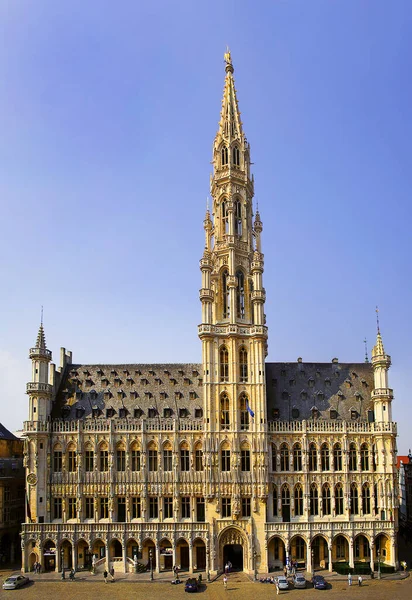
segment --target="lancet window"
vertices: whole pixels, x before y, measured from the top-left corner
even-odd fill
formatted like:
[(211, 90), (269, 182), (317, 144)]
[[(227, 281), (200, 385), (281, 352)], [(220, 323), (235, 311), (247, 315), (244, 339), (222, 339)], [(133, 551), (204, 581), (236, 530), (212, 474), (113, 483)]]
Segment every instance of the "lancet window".
[(350, 490), (351, 511), (352, 514), (359, 514), (359, 505), (358, 488), (356, 484), (352, 483)]
[(229, 215), (226, 201), (223, 201), (221, 205), (222, 225), (222, 234), (226, 234), (229, 233)]
[(302, 488), (300, 484), (299, 484), (295, 486), (294, 495), (294, 502), (295, 516), (299, 516), (303, 515), (303, 493)]
[(228, 163), (228, 148), (225, 146), (221, 148), (221, 162), (222, 166), (226, 166)]
[(370, 488), (368, 483), (367, 483), (362, 486), (362, 510), (363, 514), (368, 514), (371, 512), (370, 495)]
[(331, 513), (331, 497), (330, 488), (328, 484), (325, 484), (322, 489), (322, 510), (324, 515), (330, 515)]
[(240, 238), (242, 235), (242, 207), (241, 202), (240, 200), (236, 200), (234, 204), (235, 227), (234, 228), (236, 236), (237, 234)]
[(319, 509), (319, 507), (318, 488), (316, 484), (312, 484), (310, 490), (310, 514), (313, 515), (318, 515)]
[(349, 454), (349, 471), (353, 471), (357, 470), (357, 454), (356, 447), (354, 443), (350, 443)]
[(309, 471), (316, 471), (317, 469), (317, 449), (315, 444), (311, 443), (309, 447)]
[(369, 470), (369, 450), (368, 446), (365, 442), (361, 447), (360, 451), (361, 455), (361, 471), (365, 471)]
[(222, 274), (222, 314), (223, 318), (230, 318), (230, 303), (228, 281), (229, 274), (226, 269)]
[(239, 270), (236, 274), (237, 281), (236, 302), (236, 306), (237, 318), (243, 319), (245, 316), (245, 297), (244, 280), (244, 276), (243, 272)]
[(229, 357), (228, 350), (226, 346), (221, 346), (219, 355), (220, 377), (220, 382), (229, 382)]
[(289, 450), (288, 446), (285, 443), (281, 445), (280, 450), (280, 467), (281, 471), (288, 471), (289, 469)]
[(343, 513), (343, 490), (342, 485), (343, 484), (339, 483), (335, 486), (335, 511), (337, 515), (342, 515)]
[(239, 351), (239, 359), (240, 379), (240, 383), (244, 383), (248, 381), (248, 354), (246, 349), (242, 346)]
[(249, 413), (247, 409), (248, 407), (248, 398), (246, 394), (242, 393), (239, 399), (240, 417), (240, 426), (241, 430), (248, 430), (249, 428)]
[(326, 443), (322, 445), (321, 450), (321, 470), (324, 471), (328, 471), (330, 468), (330, 461), (329, 448), (327, 444)]
[(230, 422), (229, 409), (229, 398), (227, 394), (223, 393), (220, 398), (220, 419), (221, 429), (229, 429)]
[(301, 446), (300, 444), (296, 444), (293, 448), (293, 467), (294, 471), (301, 471), (302, 469), (302, 451)]
[(233, 162), (234, 166), (240, 166), (240, 151), (237, 145), (236, 147), (233, 147)]
[(333, 452), (334, 456), (334, 470), (337, 471), (341, 471), (342, 469), (342, 451), (341, 446), (339, 443), (335, 444)]

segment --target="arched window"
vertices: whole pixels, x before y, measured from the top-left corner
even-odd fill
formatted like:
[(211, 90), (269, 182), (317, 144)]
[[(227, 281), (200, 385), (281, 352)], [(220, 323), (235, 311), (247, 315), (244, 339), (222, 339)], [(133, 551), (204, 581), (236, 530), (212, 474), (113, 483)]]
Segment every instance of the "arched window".
[(324, 515), (330, 515), (331, 513), (331, 497), (330, 488), (328, 484), (325, 484), (322, 489), (322, 510)]
[(164, 444), (163, 449), (163, 471), (166, 472), (171, 472), (173, 469), (173, 455), (172, 448), (171, 444), (168, 442)]
[(284, 522), (290, 522), (290, 493), (289, 488), (287, 484), (284, 484), (281, 491), (282, 516), (283, 523)]
[(335, 471), (342, 471), (342, 451), (341, 446), (338, 442), (334, 447), (333, 454), (334, 452), (334, 467)]
[(229, 380), (229, 368), (228, 351), (226, 346), (222, 346), (220, 350), (219, 357), (220, 380), (222, 382), (228, 382)]
[(303, 515), (303, 495), (302, 488), (300, 484), (295, 485), (294, 496), (294, 500), (295, 516), (299, 516)]
[(77, 457), (76, 448), (74, 444), (69, 444), (67, 451), (67, 470), (70, 472), (75, 472), (77, 467), (77, 463), (76, 458)]
[(240, 151), (238, 147), (236, 145), (233, 149), (233, 162), (234, 166), (240, 166)]
[(150, 472), (154, 472), (158, 470), (158, 451), (157, 446), (153, 443), (151, 443), (148, 447), (148, 469)]
[(228, 148), (224, 146), (221, 150), (221, 160), (222, 166), (226, 166), (228, 163)]
[(328, 471), (330, 468), (329, 453), (329, 449), (328, 444), (324, 443), (321, 448), (321, 470), (324, 471)]
[(369, 469), (369, 452), (368, 445), (365, 443), (361, 445), (360, 454), (361, 452), (361, 470), (364, 471), (368, 471)]
[(242, 208), (240, 200), (236, 200), (234, 205), (235, 227), (235, 234), (239, 236), (240, 238), (242, 235)]
[(271, 445), (272, 455), (272, 470), (274, 473), (277, 469), (277, 450), (276, 445), (272, 443)]
[(286, 443), (281, 444), (280, 453), (280, 463), (281, 471), (289, 471), (289, 451), (288, 447)]
[(276, 517), (277, 517), (278, 513), (278, 498), (277, 487), (275, 484), (273, 487), (273, 516)]
[(221, 429), (229, 429), (230, 422), (229, 417), (229, 399), (228, 394), (224, 393), (221, 395), (220, 402), (220, 417)]
[(335, 486), (335, 509), (336, 515), (342, 515), (343, 513), (343, 490), (342, 485), (343, 484), (339, 483)]
[(198, 471), (203, 471), (203, 452), (202, 448), (200, 444), (197, 444), (195, 448), (195, 470)]
[(102, 444), (99, 448), (99, 469), (100, 471), (105, 472), (109, 470), (108, 463), (108, 449), (106, 445), (107, 444)]
[(309, 447), (309, 471), (316, 471), (317, 469), (317, 449), (315, 444), (311, 443)]
[(293, 448), (293, 467), (294, 471), (301, 471), (302, 469), (302, 451), (301, 446), (300, 444), (296, 444)]
[(244, 276), (243, 272), (239, 270), (236, 274), (237, 281), (236, 304), (237, 318), (243, 319), (245, 316), (245, 299), (244, 280)]
[(229, 274), (226, 269), (222, 274), (222, 314), (223, 318), (230, 318), (230, 306), (229, 289), (227, 281)]
[(362, 487), (362, 510), (363, 514), (370, 514), (371, 510), (370, 497), (370, 488), (368, 483), (365, 483)]
[(222, 235), (228, 233), (229, 231), (229, 216), (227, 208), (227, 204), (224, 200), (221, 205), (222, 225)]
[(349, 454), (349, 471), (353, 471), (357, 470), (357, 454), (356, 447), (354, 443), (350, 443)]
[(352, 483), (350, 490), (351, 511), (351, 514), (359, 514), (359, 506), (358, 489), (357, 485), (354, 483)]
[(230, 448), (227, 443), (222, 446), (221, 453), (221, 470), (226, 472), (230, 471)]
[(318, 515), (319, 509), (319, 505), (318, 490), (317, 485), (313, 483), (311, 486), (310, 491), (310, 514), (313, 515)]
[(248, 381), (248, 354), (246, 349), (242, 346), (239, 351), (239, 361), (240, 379), (240, 383), (244, 383)]
[(246, 394), (242, 393), (240, 396), (239, 400), (240, 418), (240, 426), (241, 430), (248, 430), (249, 428), (249, 413), (247, 409), (248, 405), (248, 398)]
[(250, 462), (250, 451), (249, 447), (246, 443), (242, 445), (241, 450), (241, 471), (244, 472), (250, 472), (251, 463)]
[(183, 471), (189, 471), (190, 469), (190, 461), (189, 448), (187, 443), (182, 443), (180, 447), (180, 470)]

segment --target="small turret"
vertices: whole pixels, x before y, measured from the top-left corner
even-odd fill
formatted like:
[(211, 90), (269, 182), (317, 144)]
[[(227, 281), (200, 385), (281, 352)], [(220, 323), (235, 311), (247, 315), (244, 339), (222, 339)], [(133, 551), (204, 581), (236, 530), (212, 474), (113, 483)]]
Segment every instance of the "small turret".
[(378, 321), (377, 336), (376, 343), (372, 350), (372, 356), (371, 360), (374, 372), (374, 389), (372, 393), (372, 398), (374, 402), (375, 422), (392, 422), (392, 409), (391, 404), (393, 397), (393, 390), (388, 387), (388, 371), (391, 365), (391, 357), (385, 353), (383, 342)]
[(51, 399), (52, 393), (52, 387), (49, 383), (49, 363), (52, 359), (52, 355), (51, 351), (47, 349), (43, 323), (41, 320), (36, 342), (35, 347), (29, 349), (29, 357), (32, 361), (32, 379), (27, 385), (26, 392), (29, 396), (29, 420), (34, 421), (45, 421), (50, 412)]

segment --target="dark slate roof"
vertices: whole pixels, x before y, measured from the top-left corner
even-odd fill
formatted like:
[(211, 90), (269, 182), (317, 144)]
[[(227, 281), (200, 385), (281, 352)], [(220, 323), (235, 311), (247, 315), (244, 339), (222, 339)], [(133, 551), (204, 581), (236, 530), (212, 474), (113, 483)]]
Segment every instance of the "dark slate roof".
[[(319, 418), (327, 419), (334, 418), (340, 420), (351, 420), (354, 416), (351, 411), (356, 412), (360, 420), (368, 420), (369, 416), (368, 411), (373, 409), (373, 402), (371, 398), (371, 393), (374, 388), (373, 369), (370, 363), (315, 363), (296, 362), (292, 363), (266, 363), (266, 375), (268, 410), (268, 417), (271, 421), (275, 416), (282, 421), (308, 419), (312, 417), (312, 409), (317, 408)], [(331, 410), (336, 412), (331, 414)]]
[(0, 440), (2, 439), (9, 440), (13, 440), (11, 441), (17, 440), (18, 442), (18, 438), (8, 430), (0, 423)]
[[(196, 408), (203, 408), (202, 363), (184, 364), (140, 364), (94, 365), (72, 364), (66, 369), (53, 406), (52, 417), (70, 419), (91, 417), (93, 408), (98, 409), (104, 418), (108, 409), (113, 409), (113, 418), (119, 417), (121, 409), (126, 409), (127, 416), (133, 417), (138, 409), (143, 417), (148, 417), (149, 409), (155, 409), (157, 415), (164, 417), (164, 409), (171, 409), (171, 417), (177, 417), (181, 408), (187, 409), (187, 417), (194, 418)], [(370, 419), (369, 411), (373, 409), (371, 394), (374, 387), (372, 365), (368, 363), (313, 363), (296, 362), (292, 363), (266, 363), (266, 375), (268, 420), (278, 419), (284, 421), (310, 419), (313, 415), (313, 408), (317, 409), (319, 418), (325, 419), (352, 420), (354, 410), (359, 420)]]
[(83, 417), (91, 416), (93, 407), (100, 409), (102, 416), (106, 416), (106, 409), (114, 409), (113, 417), (120, 417), (120, 409), (126, 409), (127, 415), (133, 417), (136, 409), (142, 411), (142, 416), (147, 418), (149, 409), (155, 409), (159, 416), (164, 416), (164, 409), (171, 409), (173, 417), (178, 416), (181, 408), (187, 409), (187, 416), (194, 418), (195, 408), (203, 408), (202, 365), (198, 364), (144, 364), (88, 365), (72, 364), (67, 367), (53, 409), (52, 418), (77, 418), (77, 408), (84, 408)]

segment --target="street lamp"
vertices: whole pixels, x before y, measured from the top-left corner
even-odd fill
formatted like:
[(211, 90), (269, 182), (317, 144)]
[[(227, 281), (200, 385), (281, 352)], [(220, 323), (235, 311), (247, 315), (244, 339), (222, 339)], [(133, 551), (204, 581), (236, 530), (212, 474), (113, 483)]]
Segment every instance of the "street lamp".
[(378, 561), (378, 579), (381, 579), (381, 559), (380, 550), (377, 551)]
[(61, 562), (61, 578), (62, 580), (65, 579), (64, 559), (64, 550), (62, 547), (60, 552)]
[(206, 552), (207, 554), (207, 581), (210, 582), (210, 550), (208, 547)]
[(150, 567), (150, 580), (153, 581), (153, 553), (151, 549), (150, 549), (149, 553)]
[(256, 549), (253, 554), (254, 560), (254, 580), (257, 581), (257, 554)]

